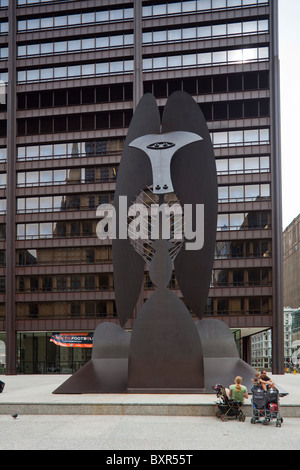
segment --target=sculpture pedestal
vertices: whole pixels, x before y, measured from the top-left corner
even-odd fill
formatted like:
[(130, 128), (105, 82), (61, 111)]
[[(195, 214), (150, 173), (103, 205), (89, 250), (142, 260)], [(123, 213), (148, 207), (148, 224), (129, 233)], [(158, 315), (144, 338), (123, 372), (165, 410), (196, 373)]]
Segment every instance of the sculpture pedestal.
[(204, 372), (202, 348), (200, 338), (191, 315), (183, 303), (177, 296), (167, 289), (159, 289), (154, 292), (143, 306), (137, 318), (132, 332), (129, 352), (128, 373), (128, 391), (132, 393), (199, 393), (204, 387)]

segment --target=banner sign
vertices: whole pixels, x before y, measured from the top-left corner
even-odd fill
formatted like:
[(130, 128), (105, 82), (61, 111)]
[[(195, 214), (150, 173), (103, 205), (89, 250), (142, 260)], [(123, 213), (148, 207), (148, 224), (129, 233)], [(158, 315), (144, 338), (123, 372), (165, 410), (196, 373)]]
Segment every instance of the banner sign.
[(50, 341), (59, 346), (68, 347), (91, 348), (93, 347), (93, 333), (53, 333), (50, 339)]

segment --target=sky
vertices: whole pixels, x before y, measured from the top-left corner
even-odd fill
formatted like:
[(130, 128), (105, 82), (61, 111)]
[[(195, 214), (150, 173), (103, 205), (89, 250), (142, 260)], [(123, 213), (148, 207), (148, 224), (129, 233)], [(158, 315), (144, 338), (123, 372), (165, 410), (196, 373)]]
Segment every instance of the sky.
[(282, 199), (283, 221), (283, 230), (300, 214), (300, 144), (299, 140), (300, 130), (300, 0), (279, 0), (279, 45), (281, 92), (281, 144), (282, 166)]

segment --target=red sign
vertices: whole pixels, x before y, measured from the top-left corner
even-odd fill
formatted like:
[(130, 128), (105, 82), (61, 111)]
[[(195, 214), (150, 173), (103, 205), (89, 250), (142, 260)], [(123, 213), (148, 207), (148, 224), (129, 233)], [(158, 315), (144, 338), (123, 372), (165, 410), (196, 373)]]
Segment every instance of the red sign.
[(91, 348), (93, 347), (93, 333), (53, 333), (50, 339), (50, 341), (59, 346), (68, 347)]

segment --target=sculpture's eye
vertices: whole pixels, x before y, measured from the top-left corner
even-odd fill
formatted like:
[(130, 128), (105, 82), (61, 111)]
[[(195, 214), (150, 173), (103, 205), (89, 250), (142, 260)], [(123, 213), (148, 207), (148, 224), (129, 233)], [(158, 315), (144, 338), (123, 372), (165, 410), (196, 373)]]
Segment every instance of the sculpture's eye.
[(150, 149), (159, 150), (168, 149), (175, 146), (175, 144), (174, 143), (166, 142), (155, 142), (151, 144), (146, 147)]

